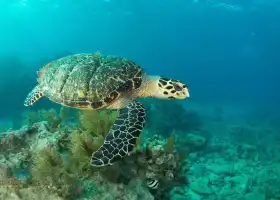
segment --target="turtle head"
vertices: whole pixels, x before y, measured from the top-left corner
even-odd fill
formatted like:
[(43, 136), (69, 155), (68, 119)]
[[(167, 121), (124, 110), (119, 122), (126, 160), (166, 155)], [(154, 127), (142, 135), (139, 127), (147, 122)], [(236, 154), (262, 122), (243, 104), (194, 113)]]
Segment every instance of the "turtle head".
[(160, 98), (177, 99), (184, 99), (190, 96), (189, 95), (188, 87), (183, 83), (181, 81), (163, 77), (159, 77), (157, 84), (158, 88), (158, 94)]
[(188, 87), (183, 83), (181, 81), (163, 77), (159, 76), (157, 77), (153, 77), (153, 78), (155, 85), (154, 91), (152, 95), (151, 96), (156, 98), (165, 99), (185, 99), (190, 96), (189, 95)]

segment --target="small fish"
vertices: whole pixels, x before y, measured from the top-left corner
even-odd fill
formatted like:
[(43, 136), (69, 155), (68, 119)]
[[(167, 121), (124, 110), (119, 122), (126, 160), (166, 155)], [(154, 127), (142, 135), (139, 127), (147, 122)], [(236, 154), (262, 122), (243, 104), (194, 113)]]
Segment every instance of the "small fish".
[(147, 186), (151, 189), (155, 190), (156, 189), (159, 187), (159, 181), (157, 180), (151, 179), (147, 179), (146, 184), (147, 182)]

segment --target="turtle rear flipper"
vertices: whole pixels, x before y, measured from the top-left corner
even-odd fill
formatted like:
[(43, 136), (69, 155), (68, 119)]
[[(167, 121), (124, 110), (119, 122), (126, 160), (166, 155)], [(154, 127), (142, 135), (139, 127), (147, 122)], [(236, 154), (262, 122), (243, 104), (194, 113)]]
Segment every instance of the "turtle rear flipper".
[(124, 157), (130, 154), (134, 148), (141, 132), (145, 124), (145, 120), (146, 116), (144, 107), (141, 103), (137, 102), (131, 102), (124, 108), (120, 110), (119, 115), (112, 127), (105, 138), (104, 144), (95, 152), (92, 154), (91, 163), (94, 166), (100, 167), (108, 165), (111, 165), (120, 160)]
[(24, 102), (24, 106), (30, 106), (32, 105), (43, 96), (43, 92), (41, 90), (40, 86), (38, 85), (34, 87), (32, 91), (28, 94)]

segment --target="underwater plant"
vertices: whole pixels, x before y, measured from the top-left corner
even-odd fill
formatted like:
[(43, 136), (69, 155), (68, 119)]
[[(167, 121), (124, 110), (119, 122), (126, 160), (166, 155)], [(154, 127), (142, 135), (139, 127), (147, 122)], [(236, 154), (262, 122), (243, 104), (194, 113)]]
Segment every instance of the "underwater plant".
[(113, 124), (117, 117), (117, 111), (113, 111), (107, 110), (99, 111), (95, 110), (91, 111), (86, 111), (80, 110), (79, 113), (79, 126), (82, 130), (89, 131), (93, 136), (97, 136), (102, 135), (104, 138)]
[(58, 152), (53, 147), (49, 146), (38, 152), (34, 152), (32, 156), (33, 160), (32, 175), (35, 180), (41, 181), (45, 181), (44, 179), (51, 177), (56, 176), (60, 173), (63, 162)]
[(22, 124), (25, 125), (31, 126), (35, 123), (43, 121), (47, 121), (50, 125), (50, 128), (55, 130), (56, 129), (57, 129), (62, 122), (63, 120), (67, 119), (69, 115), (68, 113), (69, 109), (63, 106), (61, 106), (59, 113), (53, 108), (52, 108), (48, 110), (42, 109), (37, 111), (29, 110), (25, 112), (22, 113)]
[(72, 196), (78, 183), (78, 179), (72, 174), (68, 173), (67, 169), (68, 165), (65, 162), (60, 154), (55, 148), (51, 146), (47, 146), (42, 150), (38, 152), (33, 152), (32, 159), (33, 157), (33, 161), (31, 169), (31, 181), (33, 185), (45, 186), (51, 192), (53, 192), (64, 198), (68, 198)]
[(86, 169), (90, 169), (91, 168), (90, 164), (90, 160), (92, 153), (93, 152), (97, 150), (103, 143), (104, 139), (102, 135), (100, 135), (93, 137), (90, 131), (82, 131), (76, 130), (71, 134), (70, 149), (70, 156), (71, 162), (70, 167), (74, 173), (77, 173), (82, 171)]
[(70, 153), (71, 167), (75, 173), (83, 171), (86, 169), (91, 169), (90, 160), (92, 153), (96, 151), (103, 143), (106, 135), (113, 124), (117, 116), (117, 112), (115, 111), (83, 111), (80, 110), (78, 113), (78, 129), (72, 132), (70, 138), (70, 146), (69, 144)]

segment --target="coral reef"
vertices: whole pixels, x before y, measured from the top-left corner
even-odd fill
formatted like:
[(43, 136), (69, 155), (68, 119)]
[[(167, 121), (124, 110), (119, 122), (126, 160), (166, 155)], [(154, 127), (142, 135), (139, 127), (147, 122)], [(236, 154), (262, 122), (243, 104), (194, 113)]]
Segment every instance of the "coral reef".
[(184, 145), (185, 146), (187, 147), (189, 152), (192, 152), (201, 150), (206, 147), (207, 142), (206, 138), (200, 135), (189, 133), (191, 134), (187, 134), (183, 141)]
[[(175, 188), (172, 192), (173, 199), (187, 199), (191, 200), (196, 199), (240, 199), (249, 200), (253, 199), (264, 200), (269, 199), (273, 200), (279, 199), (279, 187), (276, 186), (279, 184), (279, 157), (276, 152), (279, 150), (279, 142), (274, 140), (274, 136), (279, 133), (278, 129), (259, 121), (254, 125), (241, 123), (236, 121), (224, 124), (219, 123), (213, 122), (210, 129), (213, 137), (204, 145), (202, 150), (197, 149), (188, 155), (187, 163), (188, 169), (186, 172), (189, 184), (179, 188)], [(185, 138), (181, 137), (178, 145), (182, 145), (188, 139), (188, 134)]]
[[(261, 164), (260, 162), (251, 160), (250, 162), (245, 158), (238, 158), (239, 156), (233, 161), (230, 162), (222, 158), (222, 156), (217, 157), (217, 153), (212, 153), (200, 157), (189, 155), (189, 170), (187, 174), (190, 185), (184, 189), (184, 196), (189, 196), (196, 199), (203, 199), (201, 198), (212, 199), (218, 197), (221, 199), (240, 199), (251, 200), (254, 196), (258, 199), (278, 199), (280, 194), (278, 185), (280, 176), (279, 171), (279, 164), (276, 164), (269, 162)], [(233, 151), (234, 151), (234, 147), (228, 147)], [(178, 192), (174, 195), (181, 196)]]
[[(173, 104), (164, 112), (173, 112), (178, 122), (170, 116), (161, 114), (156, 105), (152, 104), (149, 113), (157, 119), (150, 119), (148, 127), (143, 131), (132, 154), (111, 166), (100, 168), (95, 168), (90, 165), (91, 154), (102, 144), (107, 133), (117, 116), (117, 112), (101, 111), (78, 111), (70, 121), (68, 110), (63, 107), (59, 113), (53, 109), (26, 113), (24, 123), (29, 123), (18, 130), (6, 130), (0, 134), (0, 199), (10, 200), (33, 199), (80, 200), (110, 199), (129, 200), (158, 200), (183, 199), (190, 200), (233, 199), (248, 200), (255, 199), (264, 200), (268, 199), (275, 200), (280, 198), (279, 183), (280, 178), (279, 155), (279, 124), (270, 122), (253, 122), (227, 121), (226, 111), (218, 109), (214, 112), (217, 117), (210, 114), (209, 119), (205, 116), (194, 120), (213, 120), (203, 124), (190, 122), (183, 124), (190, 119), (180, 119), (193, 115), (182, 114), (182, 107)], [(196, 128), (183, 127), (184, 125)], [(198, 124), (194, 126), (189, 124)]]
[(73, 193), (77, 188), (79, 183), (77, 177), (73, 174), (68, 173), (68, 165), (63, 159), (63, 158), (56, 149), (50, 146), (48, 146), (42, 150), (37, 153), (33, 153), (33, 164), (31, 168), (31, 184), (34, 183), (40, 186), (48, 186), (47, 188), (51, 193), (55, 193), (62, 197), (66, 199), (70, 199), (74, 195)]
[(54, 200), (63, 200), (63, 198), (59, 197), (57, 194), (48, 192), (45, 187), (32, 186), (26, 187), (23, 186), (23, 183), (17, 183), (14, 181), (10, 181), (10, 182), (6, 184), (2, 184), (0, 187), (0, 199), (3, 200), (31, 200), (35, 199)]
[(154, 200), (154, 198), (149, 192), (147, 188), (142, 183), (142, 181), (138, 180), (131, 180), (127, 185), (121, 184), (123, 183), (117, 184), (116, 184), (108, 182), (107, 183), (102, 185), (101, 190), (91, 199), (94, 200)]
[[(175, 129), (167, 134), (167, 130), (162, 134), (155, 134), (153, 129), (145, 129), (141, 135), (132, 154), (113, 165), (101, 168), (95, 168), (90, 165), (90, 158), (93, 151), (100, 147), (103, 142), (107, 132), (117, 116), (117, 112), (89, 112), (79, 111), (75, 123), (66, 121), (68, 114), (63, 117), (57, 112), (47, 110), (43, 117), (32, 122), (29, 126), (25, 126), (18, 130), (10, 130), (1, 134), (0, 139), (0, 178), (3, 183), (0, 188), (1, 199), (28, 199), (36, 198), (68, 200), (118, 199), (122, 200), (135, 199), (154, 199), (158, 200), (173, 199), (240, 199), (249, 200), (253, 198), (262, 200), (269, 199), (279, 199), (280, 194), (278, 185), (280, 179), (279, 164), (280, 158), (279, 153), (279, 141), (275, 139), (278, 129), (274, 130), (269, 124), (261, 127), (243, 124), (231, 124), (220, 126), (227, 118), (220, 119), (212, 125), (208, 133), (205, 128), (185, 132)], [(156, 182), (151, 188), (150, 181)], [(266, 132), (270, 136), (263, 137)], [(35, 191), (41, 190), (40, 195)]]
[[(37, 112), (30, 112), (25, 115), (25, 122), (30, 123), (18, 130), (6, 132), (2, 134), (0, 139), (1, 163), (0, 172), (3, 185), (9, 192), (4, 194), (6, 199), (12, 198), (19, 199), (24, 199), (29, 198), (26, 194), (27, 190), (32, 195), (42, 199), (44, 195), (49, 194), (49, 198), (64, 199), (117, 199), (154, 199), (154, 197), (159, 199), (170, 191), (174, 187), (179, 184), (185, 183), (184, 175), (181, 170), (182, 163), (182, 159), (175, 149), (175, 141), (174, 137), (162, 141), (158, 138), (150, 138), (148, 144), (143, 145), (140, 136), (137, 147), (132, 155), (124, 159), (112, 166), (101, 168), (95, 168), (90, 165), (90, 159), (92, 152), (99, 148), (103, 142), (107, 132), (113, 123), (117, 116), (117, 112), (94, 112), (79, 111), (76, 125), (71, 125), (63, 122), (68, 116), (63, 107), (59, 114), (54, 110), (41, 110)], [(151, 179), (159, 181), (159, 187), (155, 190), (148, 187), (146, 182)], [(38, 188), (44, 188), (41, 194), (33, 193)], [(11, 180), (17, 184), (11, 184)]]
[(145, 149), (138, 149), (135, 153), (130, 156), (125, 158), (120, 162), (113, 166), (102, 170), (101, 173), (105, 175), (110, 182), (114, 182), (126, 184), (135, 179), (142, 180), (144, 183), (149, 180), (155, 180), (159, 182), (159, 187), (155, 189), (150, 188), (150, 192), (153, 194), (156, 199), (161, 199), (167, 196), (172, 189), (177, 186), (182, 184), (186, 184), (187, 182), (184, 175), (183, 163), (186, 155), (181, 154), (177, 152), (174, 146), (174, 136), (172, 136), (166, 141), (159, 142), (158, 138), (151, 138)]
[[(53, 110), (47, 111), (45, 112), (39, 111), (40, 115), (28, 115), (28, 120), (36, 123), (30, 125), (24, 126), (19, 130), (2, 133), (0, 138), (1, 166), (1, 181), (5, 181), (2, 183), (12, 190), (14, 189), (10, 187), (9, 179), (12, 177), (20, 178), (21, 177), (33, 187), (44, 187), (45, 190), (63, 197), (71, 196), (70, 191), (72, 192), (75, 185), (74, 182), (76, 181), (75, 177), (67, 176), (66, 169), (62, 157), (58, 151), (62, 149), (68, 141), (69, 133), (67, 128), (61, 128), (60, 125), (67, 115), (64, 109), (62, 108), (59, 115)], [(36, 122), (39, 119), (45, 119), (42, 122)], [(19, 197), (27, 195), (25, 195), (18, 192)], [(13, 198), (8, 196), (4, 198)], [(21, 191), (24, 193), (25, 190)]]

